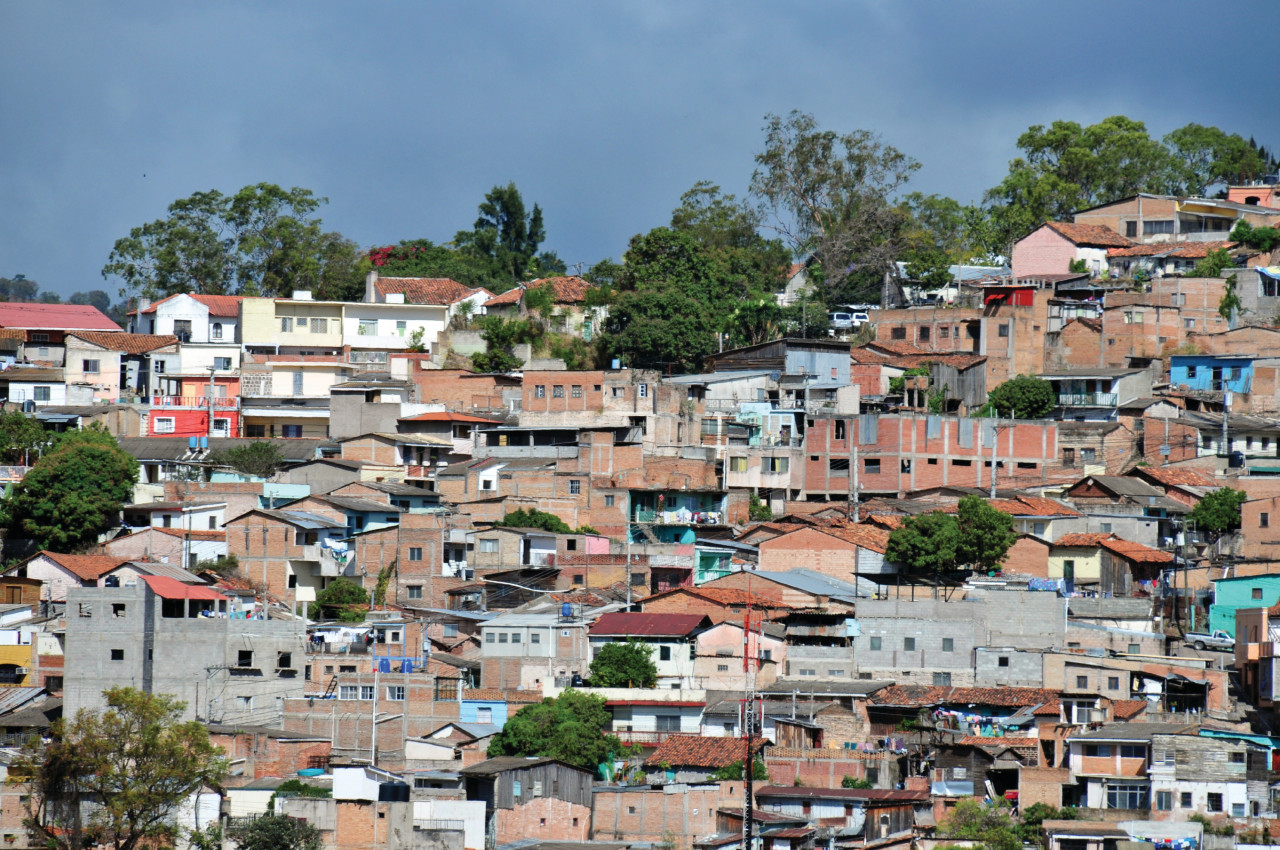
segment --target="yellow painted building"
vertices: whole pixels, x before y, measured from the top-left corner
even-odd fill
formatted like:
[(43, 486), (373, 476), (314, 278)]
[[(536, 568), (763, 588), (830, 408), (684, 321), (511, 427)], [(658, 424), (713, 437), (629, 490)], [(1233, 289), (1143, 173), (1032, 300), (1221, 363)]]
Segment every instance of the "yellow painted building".
[(25, 686), (35, 684), (36, 652), (36, 632), (29, 629), (9, 628), (0, 631), (0, 688), (11, 686)]

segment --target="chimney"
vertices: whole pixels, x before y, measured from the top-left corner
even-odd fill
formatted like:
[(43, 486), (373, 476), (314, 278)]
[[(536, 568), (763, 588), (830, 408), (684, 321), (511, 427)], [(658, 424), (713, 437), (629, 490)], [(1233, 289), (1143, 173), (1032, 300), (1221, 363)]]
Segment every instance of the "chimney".
[(377, 303), (376, 283), (379, 278), (379, 274), (376, 269), (371, 269), (367, 274), (365, 280), (365, 290), (364, 303)]

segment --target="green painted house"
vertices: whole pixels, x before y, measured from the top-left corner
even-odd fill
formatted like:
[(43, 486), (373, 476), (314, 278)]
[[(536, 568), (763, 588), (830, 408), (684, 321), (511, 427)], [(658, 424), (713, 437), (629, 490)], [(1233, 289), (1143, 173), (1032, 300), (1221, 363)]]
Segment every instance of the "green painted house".
[(1235, 637), (1236, 609), (1246, 608), (1271, 607), (1280, 602), (1280, 573), (1247, 577), (1225, 578), (1214, 580), (1215, 600), (1209, 609), (1209, 630), (1222, 630)]

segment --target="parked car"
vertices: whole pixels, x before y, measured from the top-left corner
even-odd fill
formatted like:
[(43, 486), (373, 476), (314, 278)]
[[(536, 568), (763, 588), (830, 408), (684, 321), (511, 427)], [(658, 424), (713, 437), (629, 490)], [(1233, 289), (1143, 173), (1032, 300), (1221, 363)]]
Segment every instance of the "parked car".
[(1198, 650), (1211, 649), (1234, 650), (1235, 639), (1223, 630), (1215, 630), (1211, 632), (1197, 632), (1187, 633), (1184, 637), (1184, 644), (1193, 647)]

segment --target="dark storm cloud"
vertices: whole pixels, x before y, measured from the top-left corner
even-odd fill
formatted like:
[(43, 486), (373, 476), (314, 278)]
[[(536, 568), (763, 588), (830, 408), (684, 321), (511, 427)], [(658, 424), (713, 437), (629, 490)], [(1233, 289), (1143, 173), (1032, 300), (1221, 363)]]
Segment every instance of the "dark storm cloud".
[(326, 224), (365, 245), (418, 237), (446, 240), (473, 221), (477, 202), (490, 186), (512, 180), (546, 211), (550, 246), (571, 264), (620, 255), (631, 235), (665, 222), (682, 191), (702, 178), (741, 194), (748, 183), (765, 113), (804, 109), (833, 129), (871, 128), (924, 164), (912, 187), (974, 201), (1002, 176), (1018, 135), (1029, 125), (1064, 118), (1089, 123), (1119, 112), (1144, 121), (1157, 136), (1193, 120), (1280, 144), (1280, 115), (1261, 106), (1275, 73), (1265, 56), (1225, 37), (1233, 30), (1255, 31), (1280, 21), (1275, 3), (1233, 4), (1224, 10), (1135, 3), (585, 3), (155, 4), (5, 4), (0, 9), (0, 107), (5, 129), (0, 163), (0, 275), (23, 273), (60, 293), (105, 286), (98, 273), (115, 239), (136, 225), (161, 216), (170, 201), (210, 187), (229, 192), (259, 180), (307, 187), (331, 200), (322, 211)]

